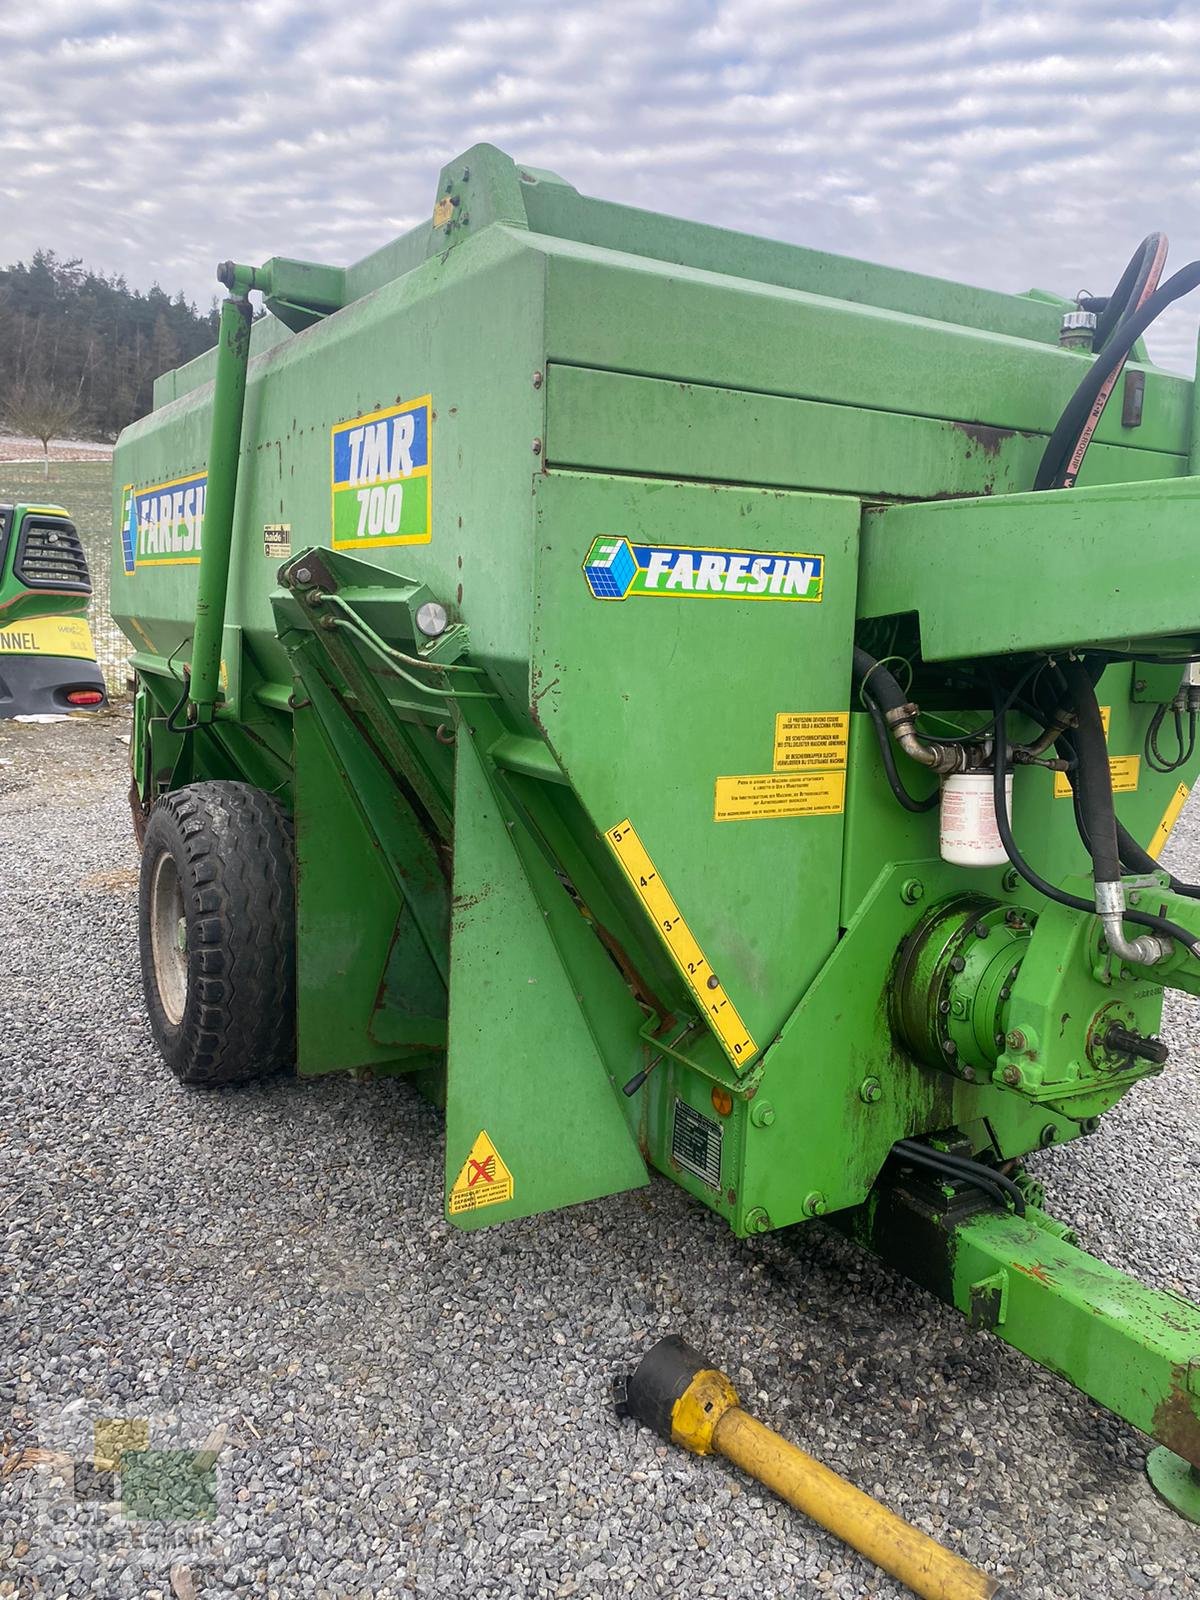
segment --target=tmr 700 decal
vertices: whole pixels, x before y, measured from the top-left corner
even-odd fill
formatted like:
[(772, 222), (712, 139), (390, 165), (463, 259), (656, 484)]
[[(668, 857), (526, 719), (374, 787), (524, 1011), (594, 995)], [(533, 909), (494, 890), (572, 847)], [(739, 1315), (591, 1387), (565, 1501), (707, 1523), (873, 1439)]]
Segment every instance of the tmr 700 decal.
[(823, 555), (637, 543), (621, 535), (595, 538), (584, 562), (583, 572), (594, 599), (610, 601), (646, 596), (821, 602), (823, 589)]
[(331, 465), (332, 547), (343, 550), (429, 542), (431, 534), (430, 396), (426, 396), (350, 419), (331, 429)]

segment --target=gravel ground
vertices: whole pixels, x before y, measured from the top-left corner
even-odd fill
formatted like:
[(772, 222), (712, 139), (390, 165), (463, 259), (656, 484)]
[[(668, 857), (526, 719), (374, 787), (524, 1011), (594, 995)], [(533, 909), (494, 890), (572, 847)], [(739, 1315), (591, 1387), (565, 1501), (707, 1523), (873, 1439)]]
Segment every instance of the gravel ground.
[[(676, 1329), (721, 1361), (761, 1416), (1033, 1600), (1200, 1593), (1200, 1534), (1160, 1505), (1143, 1476), (1144, 1443), (1127, 1427), (819, 1229), (742, 1244), (670, 1184), (475, 1235), (454, 1235), (441, 1218), (441, 1121), (402, 1080), (364, 1088), (339, 1080), (197, 1096), (175, 1085), (155, 1057), (142, 1018), (134, 918), (135, 858), (124, 800), (125, 723), (113, 716), (40, 727), (0, 724), (0, 1450), (0, 1594), (277, 1597), (766, 1595), (898, 1597), (903, 1591), (720, 1463), (693, 1460), (610, 1415), (607, 1380), (659, 1334)], [(1040, 1158), (1053, 1210), (1077, 1223), (1086, 1246), (1161, 1286), (1199, 1296), (1200, 1078), (1195, 1002), (1175, 997), (1169, 1011), (1173, 1064), (1077, 1147)], [(30, 1471), (26, 1445), (81, 1459), (103, 1418), (149, 1418), (152, 1447), (218, 1446), (216, 1520), (177, 1523), (174, 1543), (111, 1516), (101, 1484), (78, 1472), (68, 1496), (61, 1462)], [(1171, 845), (1176, 863), (1200, 870), (1200, 815), (1190, 814)]]

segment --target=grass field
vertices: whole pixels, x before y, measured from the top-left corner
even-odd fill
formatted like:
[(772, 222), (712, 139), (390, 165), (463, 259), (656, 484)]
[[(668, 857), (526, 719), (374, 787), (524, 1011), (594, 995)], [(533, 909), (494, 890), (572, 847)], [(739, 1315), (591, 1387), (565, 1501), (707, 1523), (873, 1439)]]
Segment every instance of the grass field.
[(131, 648), (110, 617), (110, 556), (112, 533), (111, 464), (108, 460), (73, 462), (51, 462), (48, 477), (38, 462), (0, 462), (0, 502), (55, 504), (65, 508), (75, 521), (85, 545), (94, 591), (89, 613), (99, 662), (112, 695), (126, 692), (126, 664)]

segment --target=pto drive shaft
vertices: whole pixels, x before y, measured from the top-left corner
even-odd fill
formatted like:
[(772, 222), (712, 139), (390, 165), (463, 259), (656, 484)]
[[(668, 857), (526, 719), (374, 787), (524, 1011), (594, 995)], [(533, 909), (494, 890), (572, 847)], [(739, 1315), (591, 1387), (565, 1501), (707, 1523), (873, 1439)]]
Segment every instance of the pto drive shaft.
[(718, 1453), (738, 1466), (926, 1600), (1001, 1600), (1011, 1592), (901, 1519), (896, 1514), (743, 1411), (730, 1379), (704, 1361), (686, 1342), (673, 1334), (654, 1344), (631, 1375), (614, 1384), (618, 1414), (632, 1416), (670, 1440), (699, 1455)]

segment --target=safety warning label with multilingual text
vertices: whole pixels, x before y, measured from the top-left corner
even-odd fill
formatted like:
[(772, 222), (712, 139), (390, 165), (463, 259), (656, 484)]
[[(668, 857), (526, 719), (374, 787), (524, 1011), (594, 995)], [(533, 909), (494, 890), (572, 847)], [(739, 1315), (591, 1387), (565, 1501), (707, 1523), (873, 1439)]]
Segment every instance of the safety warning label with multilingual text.
[(716, 777), (713, 819), (717, 822), (840, 814), (844, 808), (845, 771), (825, 772), (781, 772)]
[(514, 1188), (513, 1177), (485, 1130), (481, 1129), (449, 1195), (450, 1215), (460, 1215), (486, 1206), (507, 1202), (513, 1198)]

